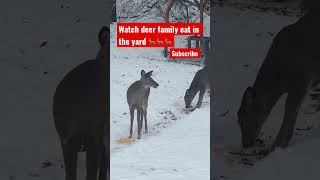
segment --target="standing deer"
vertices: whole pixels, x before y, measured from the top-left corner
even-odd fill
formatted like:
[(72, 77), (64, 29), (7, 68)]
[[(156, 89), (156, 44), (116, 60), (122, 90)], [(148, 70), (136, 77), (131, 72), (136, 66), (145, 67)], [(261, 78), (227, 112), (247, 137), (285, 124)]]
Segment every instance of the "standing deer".
[(206, 91), (210, 86), (208, 66), (205, 66), (205, 67), (197, 72), (194, 77), (189, 88), (186, 90), (184, 98), (186, 108), (190, 108), (193, 100), (197, 93), (200, 91), (199, 98), (197, 103), (196, 108), (200, 108), (202, 103), (203, 98)]
[(134, 110), (137, 109), (137, 113), (138, 135), (138, 139), (142, 138), (141, 137), (141, 131), (143, 123), (143, 118), (144, 116), (145, 124), (145, 133), (149, 132), (148, 131), (147, 122), (147, 113), (148, 99), (150, 92), (150, 87), (156, 88), (160, 85), (155, 81), (151, 78), (153, 70), (147, 73), (143, 70), (141, 72), (141, 79), (135, 82), (128, 88), (127, 93), (127, 101), (129, 106), (130, 114), (130, 133), (129, 138), (132, 138), (132, 132), (134, 117)]
[(318, 25), (318, 16), (308, 13), (296, 22), (283, 28), (276, 36), (273, 41), (264, 61), (259, 71), (253, 86), (246, 89), (242, 98), (241, 106), (238, 111), (238, 123), (240, 127), (242, 136), (242, 144), (244, 148), (250, 147), (254, 145), (255, 140), (259, 134), (263, 125), (267, 119), (274, 105), (283, 94), (287, 93), (284, 116), (281, 127), (276, 138), (274, 143), (271, 147), (271, 152), (276, 147), (284, 148), (288, 146), (293, 134), (298, 113), (302, 103), (309, 90), (320, 78), (320, 64), (319, 55), (320, 29)]
[(77, 164), (77, 155), (83, 148), (86, 152), (86, 180), (105, 180), (109, 169), (107, 169), (108, 156), (104, 143), (105, 137), (105, 129), (109, 129), (109, 125), (107, 113), (107, 104), (108, 100), (107, 89), (107, 63), (110, 56), (110, 41), (109, 37), (110, 31), (108, 27), (102, 27), (98, 34), (98, 38), (100, 45), (100, 49), (95, 59), (86, 61), (73, 69), (64, 77), (57, 87), (53, 99), (53, 112), (55, 127), (60, 138), (63, 153), (65, 168), (65, 180), (76, 180)]

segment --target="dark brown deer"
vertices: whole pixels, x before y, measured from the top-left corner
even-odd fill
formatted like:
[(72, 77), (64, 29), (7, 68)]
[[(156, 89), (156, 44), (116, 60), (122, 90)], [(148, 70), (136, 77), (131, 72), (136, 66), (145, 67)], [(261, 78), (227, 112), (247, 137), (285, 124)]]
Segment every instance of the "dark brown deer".
[(274, 105), (283, 94), (287, 93), (287, 97), (285, 107), (285, 111), (282, 125), (273, 145), (271, 146), (271, 150), (278, 146), (282, 148), (287, 147), (289, 142), (292, 138), (298, 113), (305, 97), (313, 85), (319, 80), (320, 76), (319, 44), (320, 38), (318, 25), (318, 15), (308, 13), (296, 22), (283, 28), (274, 39), (252, 87), (247, 88), (243, 96), (241, 106), (238, 112), (238, 121), (242, 135), (242, 143), (245, 148), (253, 146), (256, 139), (260, 132), (263, 125), (267, 119)]
[(204, 95), (207, 89), (210, 88), (209, 73), (209, 71), (208, 66), (205, 66), (205, 67), (197, 72), (194, 77), (192, 82), (191, 83), (190, 87), (186, 90), (184, 98), (186, 108), (191, 108), (191, 104), (194, 98), (199, 91), (200, 91), (198, 101), (196, 105), (196, 108), (200, 108), (201, 106)]
[(110, 150), (105, 148), (104, 140), (109, 141), (108, 139), (105, 139), (105, 129), (109, 129), (109, 123), (107, 113), (107, 103), (108, 99), (107, 90), (107, 63), (110, 56), (110, 41), (109, 37), (110, 31), (108, 27), (102, 27), (98, 35), (98, 39), (100, 44), (100, 49), (95, 59), (86, 61), (73, 69), (64, 77), (57, 87), (54, 95), (53, 104), (53, 113), (55, 126), (61, 141), (65, 167), (65, 180), (76, 180), (77, 164), (77, 155), (82, 149), (86, 151), (86, 180), (105, 180), (107, 175), (108, 152)]
[(131, 85), (130, 86), (127, 91), (127, 101), (129, 106), (130, 114), (130, 133), (129, 138), (132, 138), (132, 132), (134, 117), (134, 110), (137, 109), (137, 115), (138, 135), (138, 139), (142, 138), (141, 137), (141, 131), (143, 124), (143, 118), (144, 116), (145, 124), (145, 130), (146, 134), (148, 132), (147, 121), (147, 113), (148, 99), (150, 92), (150, 87), (156, 88), (160, 85), (159, 84), (153, 80), (151, 76), (153, 71), (151, 71), (147, 73), (146, 74), (144, 70), (141, 71), (141, 79), (135, 82)]

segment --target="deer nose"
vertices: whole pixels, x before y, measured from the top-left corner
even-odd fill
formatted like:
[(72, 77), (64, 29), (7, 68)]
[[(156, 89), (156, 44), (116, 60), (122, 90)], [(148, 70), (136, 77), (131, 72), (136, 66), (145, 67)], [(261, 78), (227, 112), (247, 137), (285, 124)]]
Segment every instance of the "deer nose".
[(156, 88), (160, 85), (158, 84), (157, 84), (153, 87)]

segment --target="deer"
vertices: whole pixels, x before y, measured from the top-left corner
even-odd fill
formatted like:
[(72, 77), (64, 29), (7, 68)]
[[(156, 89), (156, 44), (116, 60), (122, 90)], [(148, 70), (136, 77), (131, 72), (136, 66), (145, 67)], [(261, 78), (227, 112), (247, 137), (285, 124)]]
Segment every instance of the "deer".
[(194, 98), (199, 91), (199, 96), (198, 101), (196, 105), (196, 108), (200, 108), (202, 104), (203, 98), (206, 91), (210, 86), (209, 71), (208, 66), (205, 66), (205, 67), (196, 72), (196, 73), (191, 83), (189, 88), (186, 90), (184, 98), (185, 104), (186, 109), (192, 108), (191, 104)]
[(138, 135), (138, 139), (141, 139), (141, 132), (143, 124), (143, 117), (145, 121), (145, 133), (148, 133), (147, 118), (148, 96), (149, 98), (150, 92), (150, 87), (157, 88), (159, 85), (156, 81), (151, 78), (153, 71), (151, 71), (147, 73), (146, 74), (144, 70), (141, 70), (141, 76), (140, 80), (136, 81), (132, 84), (130, 86), (127, 91), (127, 102), (129, 107), (130, 115), (130, 131), (129, 138), (132, 138), (133, 128), (134, 115), (134, 111), (137, 110), (137, 115)]
[(164, 45), (164, 41), (159, 39), (158, 37), (157, 40), (157, 41), (159, 45), (162, 44), (160, 45)]
[(165, 37), (165, 41), (166, 45), (172, 45), (172, 41), (171, 41), (166, 38)]
[(149, 41), (150, 45), (156, 45), (156, 41), (151, 40), (151, 38), (149, 38)]
[(86, 151), (86, 180), (106, 180), (109, 170), (107, 166), (109, 150), (105, 146), (105, 141), (109, 141), (105, 134), (109, 127), (107, 108), (108, 97), (107, 92), (107, 63), (110, 56), (110, 31), (108, 27), (103, 26), (98, 33), (98, 40), (100, 45), (100, 49), (95, 59), (85, 61), (67, 73), (60, 82), (57, 87), (54, 94), (52, 107), (55, 127), (60, 139), (63, 154), (65, 171), (65, 180), (76, 180), (77, 164), (77, 160), (78, 152)]
[(254, 146), (255, 141), (258, 136), (272, 109), (281, 96), (287, 94), (285, 105), (285, 112), (280, 129), (273, 143), (267, 153), (272, 152), (276, 147), (285, 148), (288, 146), (293, 135), (298, 114), (302, 104), (309, 91), (315, 87), (320, 78), (320, 67), (318, 43), (320, 40), (319, 29), (317, 25), (317, 18), (319, 16), (309, 12), (295, 22), (281, 29), (274, 38), (263, 62), (259, 70), (253, 85), (246, 88), (243, 94), (240, 107), (237, 114), (242, 137), (242, 147), (247, 148)]

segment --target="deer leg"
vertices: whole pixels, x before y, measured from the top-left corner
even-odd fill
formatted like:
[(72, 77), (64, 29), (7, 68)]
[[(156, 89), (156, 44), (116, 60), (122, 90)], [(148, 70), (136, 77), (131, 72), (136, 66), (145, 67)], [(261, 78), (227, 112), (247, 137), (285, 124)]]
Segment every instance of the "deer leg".
[(147, 118), (147, 111), (145, 108), (143, 115), (144, 113), (145, 127), (145, 133), (148, 133)]
[(277, 136), (274, 144), (271, 149), (272, 151), (275, 147), (279, 146), (283, 148), (287, 147), (293, 135), (294, 130), (296, 121), (299, 111), (300, 108), (304, 98), (307, 91), (307, 87), (306, 89), (301, 89), (294, 92), (289, 92), (287, 98), (285, 106), (285, 112), (284, 119), (282, 123), (281, 127)]
[(130, 133), (129, 138), (132, 138), (133, 129), (132, 131), (133, 127), (134, 115), (134, 108), (130, 107)]
[(139, 107), (137, 111), (137, 116), (138, 130), (138, 139), (141, 139), (141, 122), (142, 124), (141, 119), (141, 107)]
[(77, 162), (77, 155), (78, 151), (77, 151), (79, 146), (74, 144), (68, 143), (64, 144), (62, 144), (63, 156), (64, 156), (65, 172), (65, 180), (76, 180)]
[(205, 89), (201, 89), (200, 91), (199, 98), (197, 103), (196, 108), (200, 108), (202, 103), (203, 98), (205, 93)]
[[(110, 180), (110, 145), (107, 146), (106, 148), (105, 155), (106, 159), (105, 157), (106, 161), (107, 166), (106, 164), (106, 170), (107, 180)], [(111, 142), (107, 143), (109, 144)]]
[(97, 180), (99, 165), (99, 163), (101, 147), (100, 145), (93, 143), (89, 143), (91, 144), (88, 144), (86, 156), (86, 167), (87, 171), (86, 180)]
[[(110, 179), (109, 175), (110, 167), (110, 153), (109, 155), (110, 149), (110, 138), (109, 132), (110, 128), (110, 124), (108, 123), (109, 122), (105, 123), (105, 130), (102, 137), (103, 137), (101, 141), (102, 141), (102, 146), (101, 150), (102, 154), (101, 163), (99, 171), (99, 180), (108, 180)], [(105, 112), (105, 116), (104, 119), (107, 119), (107, 112)], [(100, 173), (102, 172), (103, 174)]]
[(140, 117), (141, 124), (139, 125), (141, 126), (140, 128), (142, 131), (143, 127), (143, 120), (144, 110), (145, 109), (141, 108)]
[(107, 157), (106, 150), (104, 145), (103, 143), (100, 149), (100, 155), (101, 153), (100, 160), (99, 175), (99, 180), (106, 180), (107, 174)]

